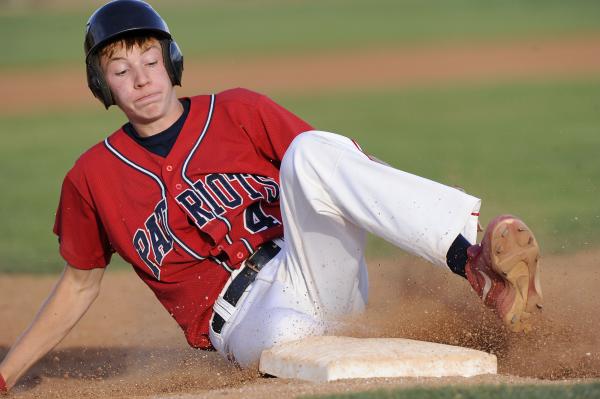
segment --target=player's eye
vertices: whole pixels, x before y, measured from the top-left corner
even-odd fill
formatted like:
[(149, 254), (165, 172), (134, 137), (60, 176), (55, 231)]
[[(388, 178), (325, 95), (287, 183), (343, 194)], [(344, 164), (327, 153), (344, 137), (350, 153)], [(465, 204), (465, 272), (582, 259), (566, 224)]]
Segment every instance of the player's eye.
[(118, 76), (124, 76), (126, 74), (127, 70), (125, 70), (127, 69), (115, 72), (115, 75)]
[(154, 61), (150, 62), (146, 65), (151, 66), (152, 66), (152, 67), (157, 65), (158, 61)]

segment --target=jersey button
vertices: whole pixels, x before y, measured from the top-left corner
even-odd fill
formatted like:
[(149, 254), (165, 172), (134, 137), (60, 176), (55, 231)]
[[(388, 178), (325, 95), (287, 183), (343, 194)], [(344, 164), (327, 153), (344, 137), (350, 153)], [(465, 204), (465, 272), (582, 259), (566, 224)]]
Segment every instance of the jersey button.
[(167, 165), (166, 168), (167, 171), (170, 172), (173, 170), (173, 166), (171, 165)]
[(237, 252), (237, 253), (236, 255), (238, 259), (242, 259), (244, 255), (242, 252)]
[(175, 185), (176, 190), (181, 190), (182, 188), (182, 184), (178, 183)]

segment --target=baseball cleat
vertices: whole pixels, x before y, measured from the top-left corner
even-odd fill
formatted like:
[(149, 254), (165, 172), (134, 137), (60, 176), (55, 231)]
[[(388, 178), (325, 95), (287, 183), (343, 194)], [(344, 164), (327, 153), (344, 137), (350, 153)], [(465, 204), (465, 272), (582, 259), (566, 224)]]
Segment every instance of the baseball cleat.
[(512, 332), (530, 331), (531, 327), (528, 318), (535, 312), (542, 309), (542, 294), (540, 280), (539, 253), (539, 247), (533, 234), (523, 221), (511, 215), (503, 215), (497, 217), (490, 222), (480, 244), (472, 245), (468, 250), (468, 259), (465, 269), (468, 281), (487, 306), (494, 309)]

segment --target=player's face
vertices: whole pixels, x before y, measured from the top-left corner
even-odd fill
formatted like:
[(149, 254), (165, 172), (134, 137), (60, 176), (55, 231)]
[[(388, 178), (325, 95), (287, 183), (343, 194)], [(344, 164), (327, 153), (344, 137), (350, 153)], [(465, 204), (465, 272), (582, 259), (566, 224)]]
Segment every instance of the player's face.
[(166, 124), (165, 128), (177, 119), (181, 109), (176, 94), (164, 65), (161, 47), (159, 41), (153, 40), (141, 47), (136, 45), (128, 50), (125, 45), (117, 46), (109, 57), (102, 57), (101, 64), (106, 81), (116, 102), (134, 126), (149, 126), (156, 125), (160, 127), (162, 121)]

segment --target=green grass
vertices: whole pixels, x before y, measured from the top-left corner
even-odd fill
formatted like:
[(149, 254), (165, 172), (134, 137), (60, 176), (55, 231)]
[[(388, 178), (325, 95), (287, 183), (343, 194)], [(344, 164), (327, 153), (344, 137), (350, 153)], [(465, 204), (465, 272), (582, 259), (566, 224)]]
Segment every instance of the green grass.
[(0, 185), (5, 187), (0, 198), (0, 218), (4, 221), (0, 226), (0, 233), (2, 237), (0, 241), (0, 271), (25, 272), (55, 272), (61, 270), (64, 263), (60, 258), (57, 251), (58, 246), (56, 238), (51, 232), (63, 177), (81, 153), (104, 137), (109, 133), (108, 126), (117, 127), (123, 118), (113, 109), (109, 114), (95, 111), (81, 111), (71, 114), (48, 114), (1, 118), (3, 144), (0, 149)]
[[(598, 205), (600, 174), (597, 156), (600, 145), (600, 81), (559, 82), (419, 89), (276, 99), (320, 129), (339, 132), (357, 139), (367, 151), (401, 169), (451, 185), (460, 185), (469, 192), (483, 199), (482, 218), (484, 223), (497, 213), (506, 212), (522, 216), (535, 231), (545, 253), (575, 251), (600, 245), (600, 212)], [(62, 178), (80, 153), (100, 140), (123, 122), (123, 117), (114, 109), (107, 114), (99, 106), (93, 110), (70, 111), (60, 114), (1, 117), (3, 144), (0, 148), (0, 183), (4, 189), (0, 198), (0, 255), (0, 271), (39, 272), (60, 270), (62, 263), (57, 253), (57, 242), (51, 231)], [(369, 253), (380, 255), (383, 247), (377, 242), (371, 244)]]
[(368, 392), (318, 396), (310, 396), (310, 398), (327, 399), (590, 399), (600, 397), (600, 383), (590, 383), (592, 384), (554, 385), (511, 386), (507, 385), (494, 386), (453, 387), (433, 388), (418, 388), (387, 390), (380, 390)]
[[(304, 1), (245, 1), (161, 2), (155, 7), (165, 18), (187, 57), (205, 58), (211, 56), (252, 55), (274, 53), (295, 53), (307, 51), (374, 46), (411, 45), (428, 42), (502, 39), (519, 39), (526, 36), (548, 36), (587, 32), (600, 32), (600, 2), (591, 0), (568, 1), (556, 0), (485, 1), (469, 0), (438, 1), (404, 0), (308, 0)], [(5, 38), (0, 67), (25, 67), (82, 62), (84, 26), (94, 7), (91, 3), (71, 10), (35, 10), (26, 8), (16, 11), (0, 7), (0, 36)]]
[[(482, 223), (501, 213), (521, 215), (536, 232), (545, 252), (571, 252), (600, 245), (600, 210), (597, 204), (600, 193), (600, 170), (597, 157), (600, 146), (600, 81), (574, 83), (521, 84), (467, 88), (426, 89), (384, 93), (365, 93), (361, 95), (344, 95), (289, 101), (289, 105), (320, 129), (339, 132), (357, 139), (367, 151), (401, 169), (450, 185), (463, 187), (470, 193), (483, 199)], [(378, 254), (386, 248), (375, 242), (371, 254)]]

